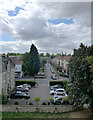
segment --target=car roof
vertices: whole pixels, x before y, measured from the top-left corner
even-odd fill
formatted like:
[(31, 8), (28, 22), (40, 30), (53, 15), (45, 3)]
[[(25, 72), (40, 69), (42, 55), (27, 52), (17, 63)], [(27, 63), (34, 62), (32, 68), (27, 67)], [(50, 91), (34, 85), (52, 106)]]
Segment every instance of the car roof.
[(58, 90), (66, 90), (62, 88), (57, 88), (59, 89), (55, 89)]

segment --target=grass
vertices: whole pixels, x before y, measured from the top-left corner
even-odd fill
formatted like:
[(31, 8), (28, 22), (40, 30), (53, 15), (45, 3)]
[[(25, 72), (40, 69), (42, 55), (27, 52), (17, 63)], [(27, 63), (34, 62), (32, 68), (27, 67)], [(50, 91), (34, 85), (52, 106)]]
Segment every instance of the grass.
[(5, 118), (3, 119), (8, 118), (69, 118), (69, 113), (62, 113), (64, 114), (60, 113), (43, 113), (29, 112), (22, 112), (24, 113), (20, 112), (3, 112), (2, 114), (2, 118)]

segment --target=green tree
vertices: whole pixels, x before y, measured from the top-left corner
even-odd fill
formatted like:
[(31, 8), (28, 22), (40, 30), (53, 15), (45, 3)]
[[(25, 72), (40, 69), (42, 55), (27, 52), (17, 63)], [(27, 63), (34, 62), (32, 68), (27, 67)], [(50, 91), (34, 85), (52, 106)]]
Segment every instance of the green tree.
[(32, 44), (30, 50), (30, 52), (25, 54), (23, 58), (24, 63), (23, 66), (23, 70), (26, 76), (27, 75), (33, 76), (39, 72), (40, 66), (40, 61), (38, 51), (34, 44)]
[(44, 53), (40, 53), (39, 55), (40, 57), (44, 57)]
[(91, 88), (92, 78), (91, 76), (90, 65), (89, 65), (87, 60), (86, 59), (88, 57), (92, 55), (93, 55), (93, 46), (89, 47), (85, 46), (81, 43), (80, 47), (78, 48), (80, 49), (74, 49), (74, 53), (71, 58), (69, 65), (69, 77), (73, 85), (72, 86), (72, 91), (74, 104), (78, 106), (82, 106), (85, 102), (86, 103), (87, 98), (89, 98), (88, 102), (91, 104), (91, 108), (93, 108), (92, 102), (93, 98), (92, 93), (93, 95), (93, 92)]
[(46, 53), (46, 57), (50, 57), (50, 53)]

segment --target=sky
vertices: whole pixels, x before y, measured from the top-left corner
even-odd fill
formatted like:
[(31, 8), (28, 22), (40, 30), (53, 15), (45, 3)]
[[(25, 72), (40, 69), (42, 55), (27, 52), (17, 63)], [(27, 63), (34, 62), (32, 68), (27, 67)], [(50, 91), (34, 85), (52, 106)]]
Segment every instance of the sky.
[(79, 46), (81, 42), (85, 45), (90, 46), (91, 44), (91, 2), (32, 2), (32, 0), (2, 0), (4, 1), (0, 1), (0, 3), (2, 7), (0, 7), (0, 19), (1, 17), (0, 25), (0, 48), (2, 48), (0, 52), (3, 53), (13, 52), (18, 53), (22, 53), (26, 52), (30, 50), (31, 44), (35, 44), (35, 45), (40, 53), (46, 53), (48, 52), (52, 54), (60, 53), (65, 52), (63, 53), (69, 54), (73, 53), (73, 49), (77, 49)]

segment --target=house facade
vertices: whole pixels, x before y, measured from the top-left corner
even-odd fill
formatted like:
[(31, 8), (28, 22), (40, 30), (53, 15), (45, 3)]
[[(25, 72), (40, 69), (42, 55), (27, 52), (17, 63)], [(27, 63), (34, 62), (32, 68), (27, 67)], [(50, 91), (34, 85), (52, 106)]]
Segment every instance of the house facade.
[(53, 64), (56, 66), (60, 66), (61, 70), (62, 68), (62, 73), (66, 74), (67, 76), (68, 66), (71, 56), (65, 56), (61, 55), (63, 56), (59, 56), (52, 59), (51, 62)]
[(14, 62), (15, 66), (15, 78), (22, 78), (23, 74), (22, 68), (23, 62), (21, 59), (22, 56), (10, 56), (10, 59)]
[(9, 95), (9, 94), (13, 89), (15, 85), (15, 65), (11, 60), (9, 57), (2, 57), (2, 88), (3, 94), (8, 95)]

